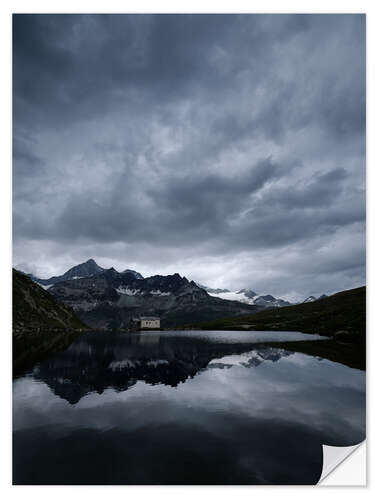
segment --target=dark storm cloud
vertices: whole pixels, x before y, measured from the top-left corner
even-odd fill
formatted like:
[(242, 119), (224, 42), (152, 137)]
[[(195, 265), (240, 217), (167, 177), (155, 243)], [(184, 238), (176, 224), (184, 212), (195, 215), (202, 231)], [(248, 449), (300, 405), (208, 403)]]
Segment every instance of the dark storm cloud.
[(139, 98), (148, 102), (174, 98), (176, 94), (183, 95), (187, 87), (198, 73), (211, 83), (215, 76), (210, 74), (210, 65), (207, 66), (207, 56), (214, 46), (216, 40), (225, 38), (236, 16), (213, 16), (209, 19), (205, 16), (155, 16), (145, 15), (137, 16), (119, 15), (95, 16), (65, 15), (15, 15), (14, 20), (14, 53), (15, 57), (14, 76), (16, 117), (20, 113), (24, 118), (43, 120), (56, 127), (71, 122), (111, 109), (132, 88), (143, 93)]
[[(360, 15), (17, 15), (13, 17), (14, 109), (14, 243), (16, 264), (34, 260), (41, 270), (45, 261), (51, 262), (48, 268), (56, 272), (80, 258), (99, 257), (162, 272), (175, 260), (178, 271), (196, 279), (217, 282), (224, 278), (229, 286), (262, 284), (252, 263), (263, 267), (263, 278), (270, 291), (305, 293), (323, 287), (322, 291), (358, 284), (363, 278), (364, 235), (365, 87), (365, 17)], [(292, 253), (296, 262), (299, 251), (303, 256), (298, 279), (285, 256)], [(313, 275), (307, 270), (316, 251), (322, 265)], [(280, 265), (285, 267), (287, 285), (280, 286)], [(219, 270), (231, 260), (230, 273), (224, 276)], [(344, 242), (348, 251), (340, 256), (337, 242)], [(212, 263), (200, 268), (201, 260)]]
[[(95, 198), (95, 193), (83, 194), (79, 197), (75, 196), (70, 199), (60, 217), (57, 221), (46, 219), (38, 226), (24, 227), (23, 232), (28, 232), (29, 237), (46, 237), (51, 236), (56, 240), (68, 242), (79, 237), (91, 238), (94, 233), (96, 240), (112, 242), (118, 241), (119, 234), (126, 234), (129, 240), (158, 241), (160, 245), (167, 245), (172, 242), (177, 245), (184, 244), (190, 239), (206, 236), (216, 237), (218, 231), (225, 233), (225, 227), (251, 197), (269, 181), (278, 177), (278, 167), (269, 159), (265, 159), (248, 169), (244, 174), (233, 177), (218, 175), (172, 176), (167, 184), (162, 184), (158, 187), (147, 185), (143, 194), (145, 198), (142, 203), (150, 209), (139, 210), (140, 194), (139, 184), (143, 181), (130, 172), (121, 173), (117, 178), (111, 190), (103, 193), (101, 198)], [(183, 235), (178, 229), (183, 227)]]

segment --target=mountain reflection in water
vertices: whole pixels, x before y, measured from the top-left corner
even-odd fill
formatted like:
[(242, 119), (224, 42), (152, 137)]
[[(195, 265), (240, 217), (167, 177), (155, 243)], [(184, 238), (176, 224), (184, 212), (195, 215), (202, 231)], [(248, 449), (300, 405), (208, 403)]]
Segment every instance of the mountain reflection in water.
[[(99, 333), (84, 334), (63, 352), (54, 355), (14, 382), (14, 483), (19, 484), (314, 484), (319, 478), (322, 465), (322, 443), (334, 446), (348, 446), (359, 442), (365, 438), (365, 373), (333, 362), (255, 343), (265, 339), (272, 340), (267, 334), (245, 335), (241, 332), (156, 332), (128, 334)], [(290, 340), (297, 340), (298, 334), (290, 332)]]

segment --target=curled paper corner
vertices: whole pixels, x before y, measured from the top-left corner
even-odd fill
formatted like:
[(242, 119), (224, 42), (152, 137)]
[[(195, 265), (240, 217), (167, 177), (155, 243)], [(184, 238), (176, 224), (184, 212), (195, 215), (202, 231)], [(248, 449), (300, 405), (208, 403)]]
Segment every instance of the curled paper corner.
[[(337, 483), (324, 480), (344, 461), (363, 444), (366, 442), (364, 441), (352, 446), (344, 446), (338, 447), (334, 446), (322, 445), (323, 451), (323, 463), (322, 472), (319, 480), (317, 484), (322, 485), (332, 485)], [(354, 480), (353, 485), (358, 485), (365, 484), (365, 479), (363, 482), (357, 483), (355, 479)], [(365, 461), (362, 465), (364, 469), (364, 477), (365, 473), (366, 466)], [(366, 452), (364, 447), (364, 458)], [(346, 484), (351, 484), (350, 482)]]

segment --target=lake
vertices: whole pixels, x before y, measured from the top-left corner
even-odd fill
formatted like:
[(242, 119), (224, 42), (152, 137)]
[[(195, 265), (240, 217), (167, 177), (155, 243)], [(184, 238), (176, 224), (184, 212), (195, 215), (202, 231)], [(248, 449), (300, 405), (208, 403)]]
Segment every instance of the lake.
[(319, 479), (322, 467), (322, 444), (333, 446), (351, 446), (365, 439), (365, 372), (328, 360), (267, 345), (271, 341), (303, 341), (323, 338), (296, 332), (162, 331), (155, 332), (117, 333), (90, 332), (82, 335), (63, 351), (51, 355), (14, 380), (13, 393), (13, 480), (15, 484), (315, 484)]

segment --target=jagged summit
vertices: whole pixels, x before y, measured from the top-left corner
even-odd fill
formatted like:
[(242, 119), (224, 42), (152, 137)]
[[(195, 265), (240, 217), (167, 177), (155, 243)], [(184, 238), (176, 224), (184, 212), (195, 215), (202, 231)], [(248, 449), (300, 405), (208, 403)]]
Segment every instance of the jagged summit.
[(104, 270), (102, 267), (98, 266), (98, 264), (91, 258), (85, 262), (77, 265), (68, 270), (63, 276), (68, 279), (71, 279), (75, 277), (85, 277), (89, 275), (96, 274)]
[(34, 281), (44, 286), (50, 286), (60, 282), (70, 280), (83, 278), (95, 275), (104, 271), (104, 269), (97, 264), (94, 259), (90, 258), (87, 261), (72, 267), (62, 275), (56, 276), (46, 279), (42, 279), (34, 276), (30, 276)]
[(51, 278), (45, 279), (39, 278), (33, 275), (28, 275), (31, 279), (46, 288), (61, 282), (66, 281), (92, 277), (105, 272), (109, 272), (119, 274), (129, 274), (138, 279), (143, 279), (142, 275), (136, 271), (127, 269), (122, 273), (120, 273), (113, 267), (106, 269), (98, 265), (93, 258), (89, 258), (88, 260), (71, 268), (63, 274), (58, 276), (52, 276)]

